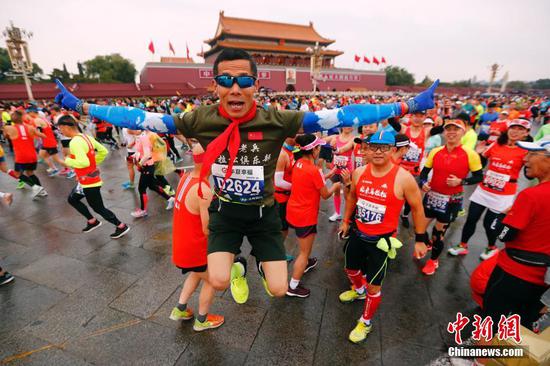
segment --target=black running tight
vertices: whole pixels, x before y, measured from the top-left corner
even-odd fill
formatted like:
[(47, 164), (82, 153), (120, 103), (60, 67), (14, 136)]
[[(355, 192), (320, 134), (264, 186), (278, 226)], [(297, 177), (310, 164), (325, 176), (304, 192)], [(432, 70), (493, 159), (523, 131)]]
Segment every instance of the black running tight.
[(154, 165), (149, 166), (143, 166), (139, 180), (138, 186), (138, 190), (140, 197), (140, 208), (145, 211), (147, 207), (147, 190), (148, 188), (154, 191), (160, 195), (167, 200), (171, 197), (165, 193), (163, 189), (162, 183), (158, 181), (155, 177), (154, 172)]
[(496, 213), (488, 209), (484, 206), (472, 201), (469, 206), (467, 219), (463, 227), (461, 239), (461, 243), (468, 243), (469, 240), (473, 235), (475, 231), (477, 223), (480, 219), (486, 209), (487, 210), (484, 217), (483, 222), (488, 242), (487, 243), (488, 246), (494, 246), (497, 238), (502, 228), (501, 222), (505, 215), (501, 213)]
[(68, 198), (68, 203), (72, 206), (81, 214), (89, 220), (92, 220), (94, 217), (85, 205), (81, 201), (84, 197), (92, 209), (106, 220), (116, 226), (120, 225), (121, 223), (112, 211), (111, 211), (104, 206), (100, 190), (102, 187), (83, 188), (81, 194), (78, 191), (76, 186), (71, 192)]

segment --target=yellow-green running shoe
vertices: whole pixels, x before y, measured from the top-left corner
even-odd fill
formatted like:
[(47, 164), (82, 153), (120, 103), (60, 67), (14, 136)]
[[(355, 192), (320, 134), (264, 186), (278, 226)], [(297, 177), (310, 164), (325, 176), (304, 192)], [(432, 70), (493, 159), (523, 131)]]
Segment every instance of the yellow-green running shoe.
[(16, 189), (24, 189), (25, 187), (25, 183), (23, 181), (19, 180), (17, 185)]
[(196, 318), (193, 327), (194, 331), (203, 331), (208, 329), (212, 329), (220, 327), (224, 322), (224, 317), (221, 315), (212, 314), (208, 314), (206, 320), (202, 323), (197, 320)]
[(176, 321), (183, 320), (189, 320), (193, 318), (194, 317), (192, 309), (188, 308), (186, 310), (182, 311), (180, 310), (176, 307), (174, 307), (169, 318)]
[(247, 266), (246, 259), (242, 257), (237, 257), (232, 265), (231, 269), (230, 288), (232, 296), (235, 302), (239, 304), (244, 304), (248, 300), (249, 294), (249, 289), (245, 275)]
[(358, 321), (356, 327), (350, 332), (349, 336), (349, 340), (354, 343), (359, 343), (365, 340), (367, 336), (370, 332), (372, 328), (372, 325), (367, 325), (360, 321)]
[(364, 300), (366, 297), (366, 291), (362, 294), (357, 293), (356, 291), (352, 289), (341, 293), (339, 296), (339, 300), (343, 303), (350, 303), (356, 300)]

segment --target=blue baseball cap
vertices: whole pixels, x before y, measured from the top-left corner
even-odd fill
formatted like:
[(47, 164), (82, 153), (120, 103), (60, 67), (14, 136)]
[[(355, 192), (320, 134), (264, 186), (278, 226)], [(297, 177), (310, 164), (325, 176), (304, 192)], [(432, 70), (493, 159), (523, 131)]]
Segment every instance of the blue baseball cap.
[(388, 131), (384, 131), (383, 129), (379, 130), (371, 136), (368, 142), (370, 144), (381, 144), (395, 146), (395, 138), (394, 134)]
[(550, 155), (550, 135), (546, 135), (548, 136), (545, 136), (541, 139), (535, 142), (530, 142), (520, 141), (516, 142), (516, 146), (517, 145), (521, 148), (530, 151), (541, 151), (546, 152)]

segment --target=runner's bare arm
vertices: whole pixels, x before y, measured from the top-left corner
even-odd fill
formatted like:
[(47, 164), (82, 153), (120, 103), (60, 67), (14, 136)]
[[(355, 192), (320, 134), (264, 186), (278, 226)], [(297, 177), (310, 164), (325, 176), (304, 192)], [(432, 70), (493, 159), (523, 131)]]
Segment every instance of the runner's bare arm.
[(415, 243), (415, 251), (414, 255), (417, 259), (423, 257), (427, 251), (426, 243), (428, 239), (426, 232), (428, 222), (426, 219), (422, 202), (422, 198), (420, 190), (414, 178), (410, 173), (400, 169), (399, 176), (402, 183), (403, 193), (405, 199), (408, 203), (410, 205), (416, 234)]
[(434, 91), (440, 80), (436, 80), (429, 88), (412, 99), (406, 102), (398, 103), (376, 104), (351, 104), (338, 109), (324, 110), (313, 112), (306, 112), (303, 119), (303, 128), (305, 133), (309, 133), (322, 130), (327, 130), (336, 127), (357, 127), (361, 125), (370, 124), (393, 117), (398, 117), (405, 114), (417, 111), (430, 109), (434, 107)]
[(200, 214), (203, 233), (207, 236), (209, 235), (208, 225), (209, 223), (209, 217), (208, 208), (210, 205), (213, 195), (210, 189), (205, 183), (201, 183), (202, 185), (203, 198), (199, 198), (199, 210)]

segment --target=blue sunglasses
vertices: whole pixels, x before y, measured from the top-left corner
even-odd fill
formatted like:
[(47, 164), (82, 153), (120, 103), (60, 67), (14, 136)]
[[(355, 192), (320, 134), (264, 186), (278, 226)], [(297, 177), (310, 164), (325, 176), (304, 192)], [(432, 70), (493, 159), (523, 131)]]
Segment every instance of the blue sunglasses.
[(214, 77), (214, 79), (218, 85), (227, 88), (231, 88), (234, 84), (236, 82), (240, 88), (248, 88), (253, 86), (256, 80), (256, 77), (246, 75), (242, 76), (219, 75)]

